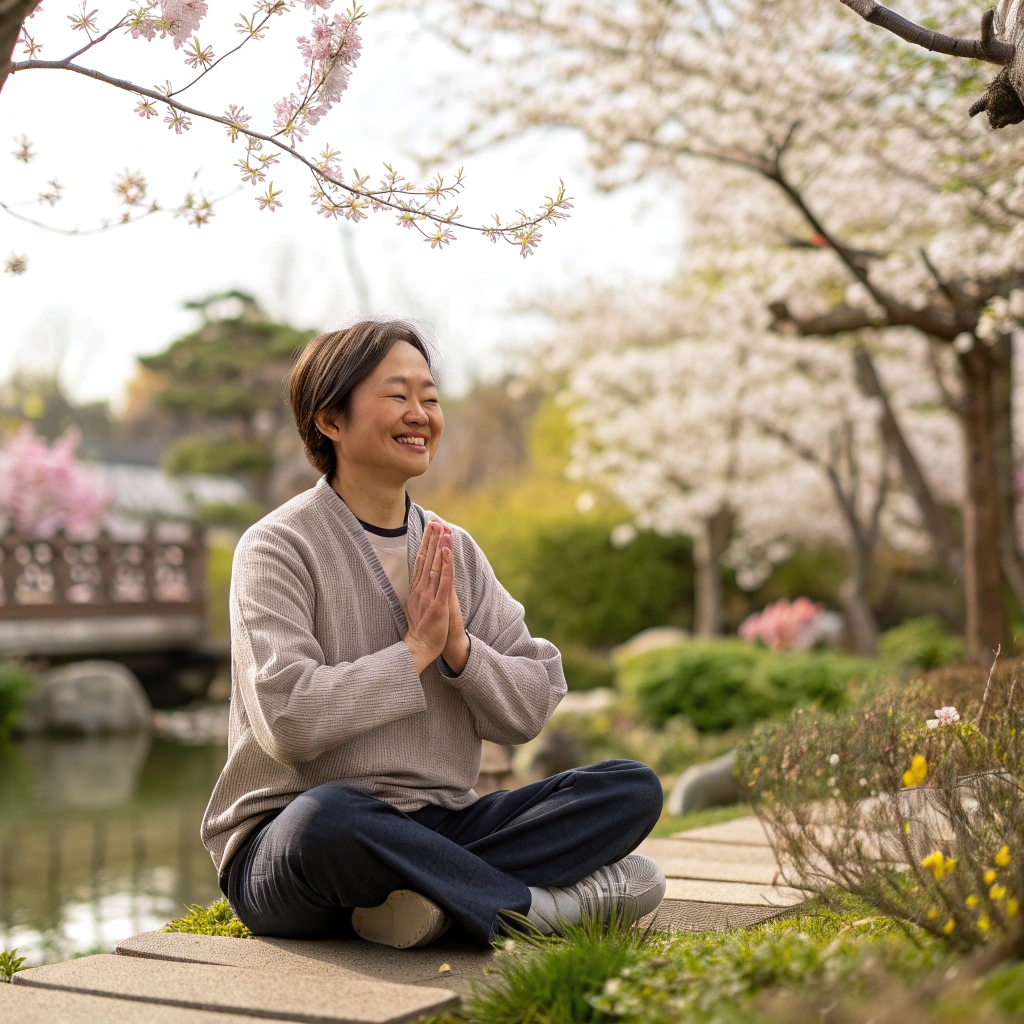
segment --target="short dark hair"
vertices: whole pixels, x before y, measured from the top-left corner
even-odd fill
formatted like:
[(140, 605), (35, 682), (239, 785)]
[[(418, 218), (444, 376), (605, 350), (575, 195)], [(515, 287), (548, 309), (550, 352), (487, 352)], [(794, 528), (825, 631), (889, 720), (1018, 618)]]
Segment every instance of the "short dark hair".
[(406, 341), (421, 352), (433, 373), (433, 353), (424, 331), (410, 321), (392, 319), (362, 321), (344, 329), (321, 334), (308, 343), (300, 354), (288, 378), (288, 400), (308, 460), (321, 473), (332, 475), (336, 468), (336, 457), (332, 441), (321, 433), (315, 422), (316, 414), (325, 411), (334, 416), (348, 416), (353, 390), (376, 369), (397, 342)]

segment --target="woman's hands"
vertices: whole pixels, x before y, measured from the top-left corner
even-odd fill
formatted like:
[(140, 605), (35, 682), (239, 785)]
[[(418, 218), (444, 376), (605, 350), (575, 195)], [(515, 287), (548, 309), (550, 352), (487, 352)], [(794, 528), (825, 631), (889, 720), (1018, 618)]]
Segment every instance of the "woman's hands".
[(469, 640), (464, 628), (461, 610), (454, 586), (452, 529), (437, 521), (431, 521), (426, 527), (414, 567), (407, 610), (408, 631), (404, 639), (420, 674), (441, 654), (454, 672), (460, 673), (465, 666), (469, 653)]

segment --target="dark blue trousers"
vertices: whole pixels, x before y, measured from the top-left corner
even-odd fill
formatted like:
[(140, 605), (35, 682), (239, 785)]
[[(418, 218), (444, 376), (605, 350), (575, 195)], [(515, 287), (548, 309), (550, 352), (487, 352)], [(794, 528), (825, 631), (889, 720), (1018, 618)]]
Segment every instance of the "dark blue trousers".
[(567, 772), (516, 790), (490, 793), (460, 812), (430, 805), (408, 814), (340, 783), (327, 783), (303, 793), (248, 838), (222, 874), (221, 885), (239, 919), (256, 934), (302, 938), (338, 937), (351, 934), (351, 908), (379, 906), (395, 889), (410, 889), (432, 898), (476, 943), (487, 944), (501, 928), (499, 912), (510, 911), (526, 915), (532, 900), (527, 886), (566, 886), (633, 851), (650, 832), (662, 811), (662, 789), (656, 773), (648, 766), (628, 760), (613, 760)]

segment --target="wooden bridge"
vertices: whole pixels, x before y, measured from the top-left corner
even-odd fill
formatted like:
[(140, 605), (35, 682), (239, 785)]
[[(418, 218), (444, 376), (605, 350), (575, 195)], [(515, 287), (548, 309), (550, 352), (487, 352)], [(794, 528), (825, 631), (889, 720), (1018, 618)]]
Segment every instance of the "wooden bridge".
[(115, 536), (105, 530), (92, 540), (74, 540), (61, 535), (46, 539), (30, 539), (11, 532), (0, 538), (0, 656), (41, 657), (79, 656), (195, 646), (205, 635), (205, 545), (198, 528), (186, 523), (141, 523), (133, 535)]

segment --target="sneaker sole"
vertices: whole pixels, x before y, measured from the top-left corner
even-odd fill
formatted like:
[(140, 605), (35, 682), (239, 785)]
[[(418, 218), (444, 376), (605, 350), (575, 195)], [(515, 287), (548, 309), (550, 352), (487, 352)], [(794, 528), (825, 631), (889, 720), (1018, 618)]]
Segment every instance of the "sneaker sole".
[(360, 937), (368, 941), (401, 949), (423, 946), (441, 936), (450, 923), (442, 909), (426, 897), (409, 890), (396, 890), (390, 894), (384, 903), (376, 907), (353, 909), (352, 920), (353, 928)]

